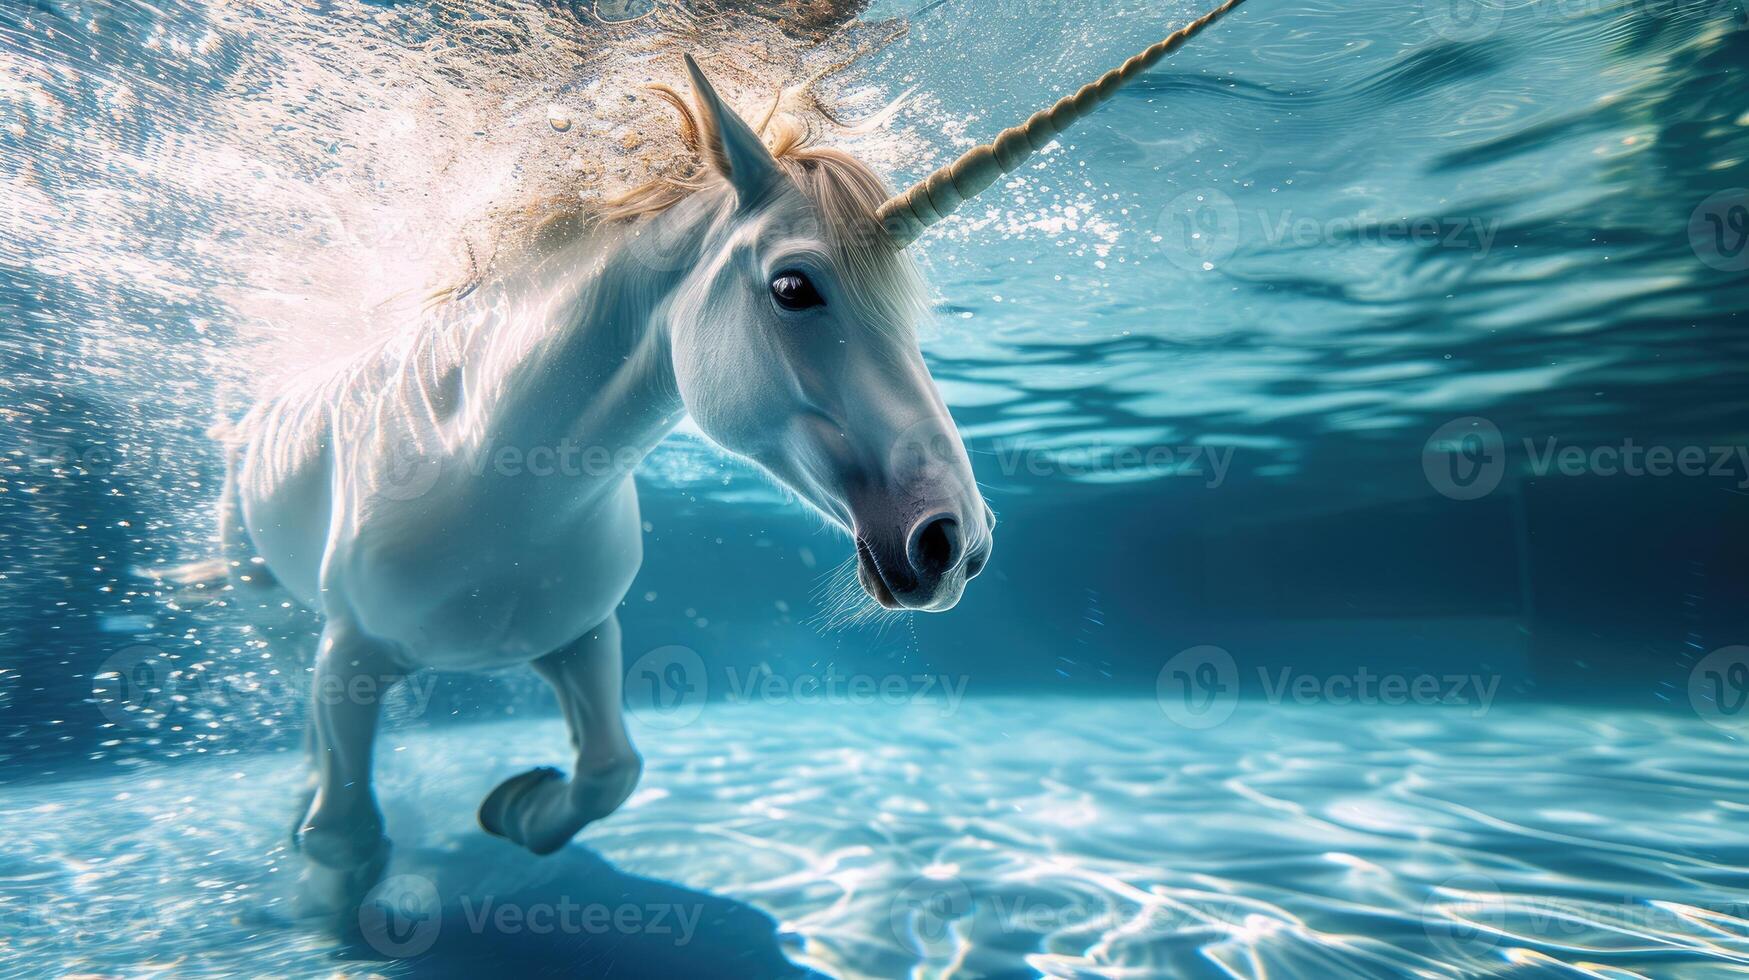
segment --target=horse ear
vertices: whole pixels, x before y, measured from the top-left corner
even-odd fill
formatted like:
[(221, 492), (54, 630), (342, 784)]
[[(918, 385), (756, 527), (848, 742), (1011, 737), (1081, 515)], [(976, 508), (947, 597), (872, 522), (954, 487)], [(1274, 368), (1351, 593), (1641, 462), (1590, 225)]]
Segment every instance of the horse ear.
[(727, 178), (743, 205), (752, 203), (781, 181), (781, 173), (772, 155), (752, 129), (720, 98), (691, 55), (687, 54), (684, 59), (694, 90), (703, 125), (700, 144), (712, 165)]

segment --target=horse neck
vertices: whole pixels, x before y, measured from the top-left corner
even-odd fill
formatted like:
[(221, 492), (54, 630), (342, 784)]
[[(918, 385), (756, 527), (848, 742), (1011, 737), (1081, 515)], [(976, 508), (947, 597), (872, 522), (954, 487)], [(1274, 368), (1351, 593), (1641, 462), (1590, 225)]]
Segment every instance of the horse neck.
[(489, 419), (479, 428), (498, 445), (595, 451), (598, 447), (621, 459), (628, 450), (641, 460), (680, 420), (684, 412), (675, 380), (664, 308), (689, 267), (663, 268), (670, 263), (652, 262), (649, 241), (661, 241), (662, 254), (701, 257), (721, 212), (708, 201), (688, 201), (638, 223), (587, 232), (524, 262), (487, 301), (504, 319), (477, 360), (481, 389), (491, 391)]

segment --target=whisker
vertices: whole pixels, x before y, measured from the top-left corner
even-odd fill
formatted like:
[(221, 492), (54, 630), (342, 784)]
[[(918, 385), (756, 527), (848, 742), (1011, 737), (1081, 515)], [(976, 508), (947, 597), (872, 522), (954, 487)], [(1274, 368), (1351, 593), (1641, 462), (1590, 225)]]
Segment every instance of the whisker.
[(904, 611), (886, 609), (872, 599), (862, 588), (857, 573), (857, 557), (853, 554), (822, 576), (813, 594), (821, 610), (806, 622), (822, 633), (831, 633), (874, 624), (884, 627), (901, 618)]

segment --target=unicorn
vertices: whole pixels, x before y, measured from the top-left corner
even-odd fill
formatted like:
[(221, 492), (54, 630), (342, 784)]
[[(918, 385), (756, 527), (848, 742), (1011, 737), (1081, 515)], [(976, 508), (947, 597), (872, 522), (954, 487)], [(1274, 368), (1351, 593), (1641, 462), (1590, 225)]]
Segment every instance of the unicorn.
[[(551, 685), (571, 733), (573, 772), (540, 767), (505, 779), (478, 806), (483, 830), (546, 855), (622, 805), (638, 783), (643, 765), (622, 717), (621, 631), (614, 615), (641, 564), (641, 524), (632, 468), (686, 416), (725, 450), (752, 461), (850, 536), (860, 586), (888, 610), (948, 611), (991, 558), (994, 515), (981, 496), (963, 443), (926, 367), (912, 330), (927, 312), (925, 284), (906, 245), (1241, 1), (1227, 3), (897, 195), (855, 157), (780, 134), (771, 146), (718, 96), (693, 56), (683, 58), (694, 99), (653, 86), (679, 112), (683, 137), (698, 159), (687, 181), (647, 185), (563, 233), (544, 233), (483, 282), (400, 334), (267, 394), (226, 432), (227, 474), (219, 507), (221, 557), (207, 565), (247, 610), (320, 617), (308, 742), (312, 776), (293, 835), (318, 894), (333, 902), (355, 901), (384, 873), (390, 849), (371, 779), (382, 687), (418, 669), (479, 670), (526, 665)], [(492, 462), (512, 446), (529, 465), (507, 469)], [(543, 448), (561, 471), (540, 477), (534, 464)]]

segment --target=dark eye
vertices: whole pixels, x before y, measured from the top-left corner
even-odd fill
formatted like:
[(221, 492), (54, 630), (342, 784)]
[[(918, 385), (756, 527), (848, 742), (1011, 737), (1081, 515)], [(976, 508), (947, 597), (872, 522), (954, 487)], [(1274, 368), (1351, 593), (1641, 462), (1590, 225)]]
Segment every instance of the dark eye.
[(774, 276), (770, 284), (770, 290), (776, 302), (785, 309), (795, 311), (825, 305), (824, 300), (806, 276), (797, 271), (784, 271)]

